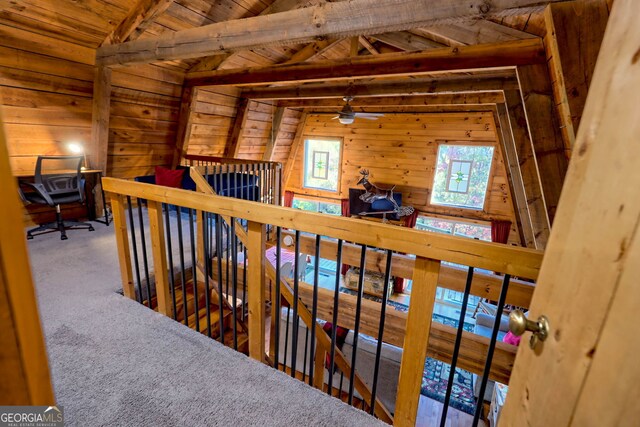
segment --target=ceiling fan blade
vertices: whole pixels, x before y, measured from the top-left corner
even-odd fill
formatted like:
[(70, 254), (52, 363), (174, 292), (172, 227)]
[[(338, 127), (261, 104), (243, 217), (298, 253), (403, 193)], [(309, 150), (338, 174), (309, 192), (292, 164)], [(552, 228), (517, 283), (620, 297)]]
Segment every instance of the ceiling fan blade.
[(355, 117), (366, 118), (375, 118), (382, 117), (385, 115), (381, 113), (370, 113), (362, 112), (358, 112), (354, 114), (357, 116)]
[(334, 116), (336, 117), (332, 117), (332, 120), (338, 119), (341, 117), (339, 116)]
[(358, 116), (358, 118), (369, 120), (374, 120), (374, 121), (379, 119), (379, 117), (372, 117), (364, 116), (366, 117)]

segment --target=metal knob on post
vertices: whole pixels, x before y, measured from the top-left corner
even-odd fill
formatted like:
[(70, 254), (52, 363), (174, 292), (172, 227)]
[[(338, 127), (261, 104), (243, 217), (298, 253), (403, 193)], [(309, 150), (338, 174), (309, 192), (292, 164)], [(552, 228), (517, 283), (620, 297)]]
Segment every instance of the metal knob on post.
[(550, 330), (548, 319), (542, 314), (536, 321), (532, 321), (526, 318), (525, 314), (519, 310), (515, 310), (510, 313), (509, 320), (509, 329), (515, 336), (522, 336), (527, 331), (533, 332), (530, 341), (530, 347), (533, 349), (536, 345), (538, 341), (545, 341), (549, 334), (549, 328)]

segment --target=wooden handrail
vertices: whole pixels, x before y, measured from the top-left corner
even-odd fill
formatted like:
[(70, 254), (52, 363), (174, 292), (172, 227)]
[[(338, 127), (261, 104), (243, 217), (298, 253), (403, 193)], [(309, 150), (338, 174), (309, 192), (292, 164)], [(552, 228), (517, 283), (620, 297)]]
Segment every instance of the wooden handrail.
[(200, 194), (190, 191), (112, 178), (104, 177), (102, 182), (106, 192), (131, 196), (229, 216), (322, 235), (399, 252), (409, 253), (426, 258), (441, 260), (480, 268), (535, 280), (538, 275), (543, 253), (535, 250), (473, 240), (454, 236), (442, 235), (377, 223), (304, 211), (226, 197)]
[[(504, 277), (475, 270), (470, 294), (497, 301)], [(529, 307), (535, 286), (535, 284), (515, 279), (511, 279), (506, 303), (524, 308)], [(438, 286), (460, 292), (464, 292), (467, 270), (446, 265), (441, 265)], [(412, 279), (415, 264), (415, 257), (399, 254), (393, 254), (393, 260), (391, 268), (391, 276)], [(385, 273), (385, 252), (367, 248), (366, 266), (367, 270), (381, 273)], [(344, 243), (342, 249), (342, 263), (350, 265), (359, 265), (361, 248), (356, 244)], [(337, 242), (323, 239), (320, 245), (320, 257), (327, 259), (337, 259)], [(315, 255), (315, 237), (300, 235), (299, 246), (300, 252), (309, 255)], [(290, 231), (282, 231), (281, 246), (292, 250), (293, 244), (287, 246), (284, 237), (288, 235), (293, 237), (294, 233)]]
[(281, 166), (282, 164), (278, 162), (248, 159), (244, 159), (214, 156), (198, 155), (187, 154), (183, 158), (190, 161), (200, 161), (216, 163), (223, 164), (267, 164), (277, 166)]

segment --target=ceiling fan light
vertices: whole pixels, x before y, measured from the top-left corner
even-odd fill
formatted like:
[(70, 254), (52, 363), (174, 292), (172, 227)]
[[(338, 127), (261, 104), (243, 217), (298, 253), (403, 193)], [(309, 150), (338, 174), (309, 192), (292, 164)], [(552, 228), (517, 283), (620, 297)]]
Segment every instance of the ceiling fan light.
[(353, 123), (355, 118), (356, 117), (339, 117), (339, 121), (341, 124), (348, 125)]

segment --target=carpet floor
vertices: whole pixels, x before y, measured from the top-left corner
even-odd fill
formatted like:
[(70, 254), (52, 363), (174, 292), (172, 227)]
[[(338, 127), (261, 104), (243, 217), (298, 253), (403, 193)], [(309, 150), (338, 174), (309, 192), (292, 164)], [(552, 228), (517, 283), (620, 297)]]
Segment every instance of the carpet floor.
[(116, 293), (121, 287), (113, 227), (95, 223), (96, 231), (68, 231), (69, 240), (61, 242), (57, 233), (39, 236), (28, 243), (57, 402), (64, 407), (66, 425), (73, 426), (280, 426), (284, 425), (353, 426), (384, 425), (368, 415), (226, 347), (176, 322)]

